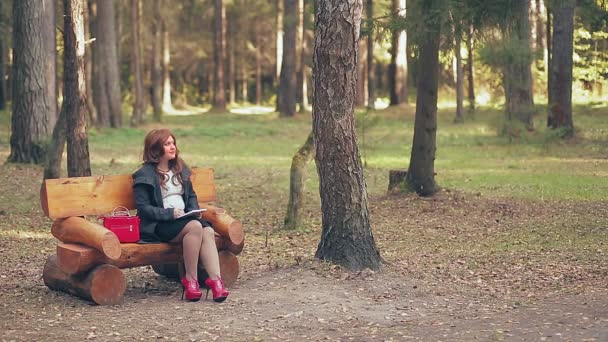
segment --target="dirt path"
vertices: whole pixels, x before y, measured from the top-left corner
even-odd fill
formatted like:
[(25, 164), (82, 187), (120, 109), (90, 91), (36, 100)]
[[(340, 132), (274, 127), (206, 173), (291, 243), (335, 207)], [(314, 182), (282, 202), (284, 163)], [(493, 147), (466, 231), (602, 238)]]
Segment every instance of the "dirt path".
[[(380, 273), (370, 272), (346, 276), (326, 272), (318, 261), (301, 266), (267, 272), (238, 283), (227, 302), (218, 305), (209, 300), (196, 303), (181, 302), (178, 284), (163, 279), (148, 269), (128, 270), (129, 282), (124, 304), (112, 307), (96, 306), (64, 294), (49, 291), (38, 279), (19, 284), (3, 284), (0, 312), (0, 333), (3, 341), (59, 340), (68, 341), (92, 340), (109, 341), (133, 340), (220, 341), (301, 341), (305, 340), (356, 341), (501, 341), (608, 341), (608, 290), (523, 302), (476, 297), (459, 291), (447, 292), (442, 286), (439, 296), (433, 285), (407, 279), (388, 269)], [(30, 280), (34, 274), (24, 274)]]

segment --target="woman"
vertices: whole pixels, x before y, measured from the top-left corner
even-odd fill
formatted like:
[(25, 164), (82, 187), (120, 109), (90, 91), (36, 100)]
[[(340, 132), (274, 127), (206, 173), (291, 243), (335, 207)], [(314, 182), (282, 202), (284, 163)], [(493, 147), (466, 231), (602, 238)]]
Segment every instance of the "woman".
[(156, 129), (149, 132), (145, 138), (143, 157), (144, 165), (133, 176), (133, 189), (138, 215), (141, 221), (140, 229), (141, 239), (146, 242), (165, 242), (182, 245), (186, 274), (181, 280), (183, 287), (182, 297), (189, 301), (198, 301), (202, 295), (197, 278), (197, 272), (199, 257), (209, 277), (204, 284), (212, 290), (214, 302), (223, 302), (230, 293), (224, 288), (220, 273), (219, 259), (215, 241), (215, 234), (209, 222), (192, 215), (180, 217), (186, 212), (199, 208), (196, 194), (194, 192), (190, 178), (191, 172), (180, 158), (175, 137), (168, 129)]

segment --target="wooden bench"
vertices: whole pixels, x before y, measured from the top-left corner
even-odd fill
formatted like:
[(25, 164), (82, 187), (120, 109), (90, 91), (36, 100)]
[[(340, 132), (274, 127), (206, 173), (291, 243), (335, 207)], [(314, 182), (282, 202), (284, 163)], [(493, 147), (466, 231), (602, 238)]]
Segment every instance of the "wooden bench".
[[(121, 269), (140, 266), (151, 265), (156, 272), (165, 276), (178, 279), (183, 271), (181, 246), (164, 243), (148, 244), (127, 243), (121, 244), (115, 234), (111, 232), (97, 222), (97, 217), (109, 213), (118, 206), (123, 206), (131, 210), (135, 208), (132, 190), (132, 175), (114, 175), (110, 176), (79, 177), (45, 180), (41, 188), (41, 205), (45, 214), (53, 220), (51, 232), (59, 241), (56, 254), (48, 257), (43, 270), (43, 282), (51, 289), (61, 291), (90, 300), (101, 305), (111, 305), (121, 302), (126, 286), (125, 276)], [(193, 168), (191, 180), (201, 208), (209, 208), (203, 214), (204, 218), (212, 223), (216, 232), (216, 243), (219, 251), (221, 275), (228, 288), (236, 281), (239, 271), (238, 254), (243, 250), (244, 240), (242, 224), (228, 215), (224, 209), (212, 206), (208, 203), (216, 201), (216, 195), (212, 168)], [(199, 262), (199, 283), (203, 285), (206, 275)]]

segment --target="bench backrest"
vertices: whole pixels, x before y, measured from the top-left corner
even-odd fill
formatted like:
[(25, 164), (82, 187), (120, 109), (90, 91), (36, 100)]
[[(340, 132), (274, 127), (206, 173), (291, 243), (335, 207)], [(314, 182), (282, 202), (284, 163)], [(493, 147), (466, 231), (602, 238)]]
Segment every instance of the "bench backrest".
[[(95, 215), (100, 215), (109, 213), (118, 206), (123, 206), (129, 209), (135, 209), (132, 187), (132, 175), (119, 175), (65, 178), (45, 180), (42, 185), (40, 194), (42, 210), (49, 218), (54, 219), (74, 216)], [(212, 168), (192, 168), (192, 183), (200, 204), (216, 201), (216, 195)]]

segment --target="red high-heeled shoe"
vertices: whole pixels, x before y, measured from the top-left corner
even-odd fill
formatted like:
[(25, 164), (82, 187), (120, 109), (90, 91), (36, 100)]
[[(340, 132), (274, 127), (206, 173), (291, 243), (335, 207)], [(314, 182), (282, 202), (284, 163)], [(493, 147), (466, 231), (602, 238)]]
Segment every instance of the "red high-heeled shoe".
[(184, 276), (181, 280), (181, 282), (183, 286), (182, 297), (182, 301), (184, 298), (184, 294), (187, 301), (197, 301), (201, 299), (202, 293), (200, 290), (200, 288), (197, 280), (191, 280), (193, 281), (188, 280), (186, 276)]
[(210, 289), (212, 290), (213, 300), (216, 302), (222, 302), (229, 296), (229, 292), (224, 286), (223, 280), (218, 275), (218, 279), (214, 280), (208, 277), (205, 281), (205, 285), (208, 287), (206, 295), (206, 300)]

